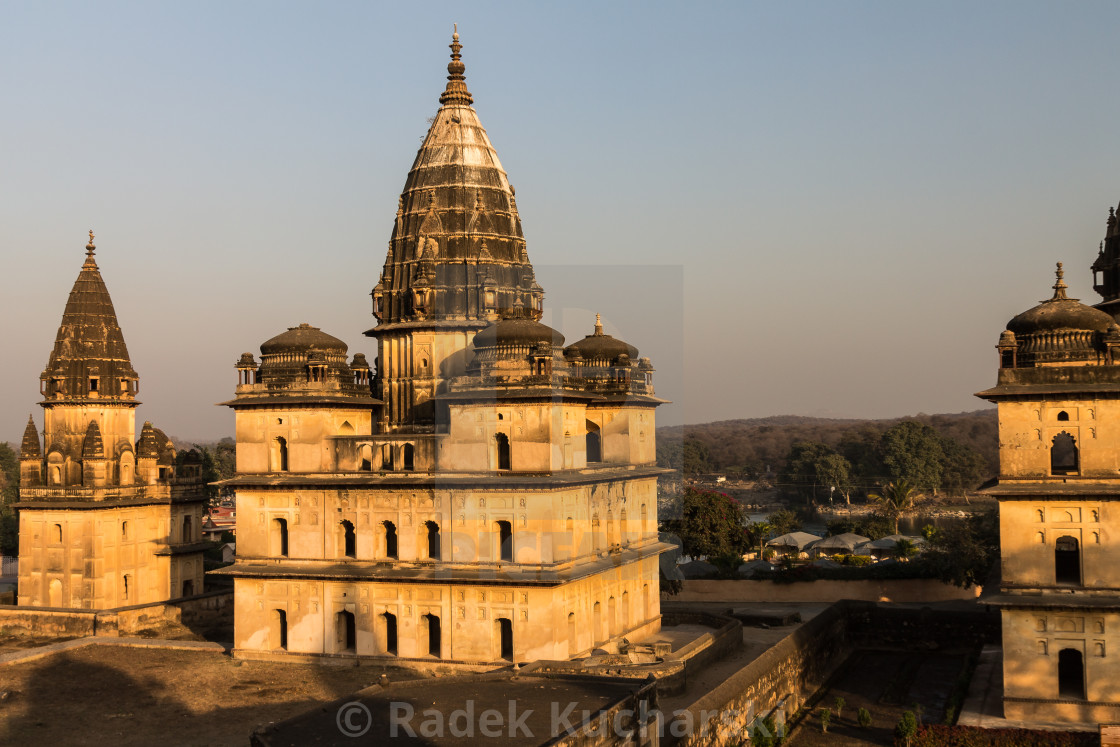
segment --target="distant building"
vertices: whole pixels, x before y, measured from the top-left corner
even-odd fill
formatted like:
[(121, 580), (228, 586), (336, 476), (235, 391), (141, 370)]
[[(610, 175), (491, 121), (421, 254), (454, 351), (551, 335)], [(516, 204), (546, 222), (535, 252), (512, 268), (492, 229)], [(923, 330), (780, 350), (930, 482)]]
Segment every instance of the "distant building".
[(237, 562), (225, 570), (235, 581), (235, 655), (246, 657), (349, 655), (445, 660), (470, 664), (565, 658), (659, 631), (658, 555), (667, 548), (657, 535), (655, 429), (652, 366), (634, 347), (605, 333), (597, 321), (593, 334), (565, 348), (562, 334), (540, 323), (544, 297), (529, 261), (512, 188), (471, 104), (455, 34), (446, 91), (401, 195), (384, 268), (372, 294), (378, 357), (374, 374), (361, 353), (349, 359), (345, 343), (305, 323), (260, 345), (260, 363), (248, 352), (238, 361), (239, 383), (229, 406), (236, 412), (237, 476), (226, 483), (237, 493)]
[[(1002, 578), (1000, 592), (992, 601), (1001, 608), (1005, 717), (1030, 721), (1099, 723), (1120, 721), (1120, 663), (1120, 471), (1120, 327), (1109, 313), (1068, 298), (1060, 262), (1052, 298), (1011, 319), (997, 344), (1000, 366), (996, 386), (977, 395), (998, 405), (1000, 472), (997, 484), (986, 491), (999, 499)], [(1115, 234), (1115, 217), (1109, 219), (1110, 248)]]
[(203, 580), (202, 508), (205, 498), (199, 464), (184, 465), (176, 472), (174, 447), (164, 433), (146, 422), (137, 440), (134, 427), (139, 378), (132, 366), (108, 291), (96, 265), (92, 231), (86, 259), (70, 294), (48, 363), (40, 378), (45, 431), (41, 442), (32, 417), (28, 422), (22, 442), (20, 462), (18, 605), (23, 606), (99, 609), (163, 601), (202, 593)]

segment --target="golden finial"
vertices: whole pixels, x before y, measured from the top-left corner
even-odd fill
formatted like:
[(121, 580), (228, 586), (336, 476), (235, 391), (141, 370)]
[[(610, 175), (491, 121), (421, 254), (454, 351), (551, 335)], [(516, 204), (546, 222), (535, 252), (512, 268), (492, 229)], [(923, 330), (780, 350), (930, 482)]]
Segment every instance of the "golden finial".
[(96, 248), (94, 244), (94, 233), (91, 228), (89, 232), (89, 241), (86, 247), (87, 253), (87, 257), (92, 257)]
[(594, 333), (597, 337), (603, 335), (603, 327), (601, 321), (601, 317), (599, 313), (596, 313), (596, 319), (595, 324)]
[(461, 59), (461, 53), (462, 45), (459, 40), (459, 36), (457, 32), (457, 24), (454, 24), (453, 41), (449, 46), (452, 51), (451, 60), (448, 64), (448, 82), (444, 91), (440, 98), (440, 104), (447, 104), (470, 105), (473, 101), (465, 83), (465, 67)]

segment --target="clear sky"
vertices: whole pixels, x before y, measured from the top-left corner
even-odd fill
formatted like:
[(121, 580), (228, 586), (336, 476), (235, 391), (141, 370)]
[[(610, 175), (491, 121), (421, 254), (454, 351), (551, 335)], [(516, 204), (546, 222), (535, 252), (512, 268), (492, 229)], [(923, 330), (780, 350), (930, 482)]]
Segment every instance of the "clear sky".
[(0, 380), (0, 438), (18, 440), (28, 412), (38, 413), (38, 385), (90, 228), (142, 387), (141, 417), (180, 437), (200, 439), (232, 434), (232, 414), (211, 405), (233, 395), (236, 357), (290, 326), (309, 321), (373, 356), (369, 293), (384, 260), (399, 192), (444, 85), (451, 23), (458, 21), (474, 104), (515, 186), (530, 254), (554, 311), (548, 318), (573, 341), (589, 331), (596, 310), (612, 330), (653, 357), (659, 394), (675, 401), (658, 413), (661, 424), (783, 414), (871, 417), (967, 410), (983, 406), (971, 393), (994, 384), (998, 335), (1010, 317), (1049, 296), (1054, 261), (1065, 261), (1071, 295), (1095, 303), (1088, 269), (1120, 191), (1114, 148), (1120, 113), (1115, 46), (1120, 7), (1116, 2), (613, 2), (558, 3), (20, 2), (0, 0), (0, 298), (4, 349)]

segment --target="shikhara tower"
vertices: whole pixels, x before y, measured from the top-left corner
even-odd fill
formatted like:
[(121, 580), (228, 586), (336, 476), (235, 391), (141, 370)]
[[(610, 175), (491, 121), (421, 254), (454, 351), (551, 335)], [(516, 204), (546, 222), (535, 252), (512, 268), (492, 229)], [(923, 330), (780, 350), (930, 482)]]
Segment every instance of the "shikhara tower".
[(20, 573), (18, 587), (19, 605), (100, 609), (162, 601), (201, 594), (203, 573), (201, 517), (205, 496), (196, 465), (175, 465), (175, 452), (167, 436), (146, 422), (137, 441), (135, 423), (139, 378), (132, 365), (108, 290), (96, 264), (92, 230), (84, 263), (70, 293), (49, 360), (40, 380), (45, 427), (42, 442), (31, 417), (21, 444), (19, 522)]
[(235, 400), (237, 440), (238, 561), (224, 572), (235, 577), (235, 652), (244, 657), (381, 656), (487, 665), (513, 660), (564, 659), (659, 631), (658, 556), (666, 547), (657, 540), (654, 407), (651, 362), (597, 323), (593, 334), (565, 348), (560, 333), (540, 323), (544, 297), (529, 260), (512, 189), (472, 105), (456, 33), (441, 105), (406, 180), (382, 272), (372, 293), (379, 355), (374, 376), (359, 356), (347, 364), (345, 343), (304, 324), (261, 345), (262, 360), (243, 354)]

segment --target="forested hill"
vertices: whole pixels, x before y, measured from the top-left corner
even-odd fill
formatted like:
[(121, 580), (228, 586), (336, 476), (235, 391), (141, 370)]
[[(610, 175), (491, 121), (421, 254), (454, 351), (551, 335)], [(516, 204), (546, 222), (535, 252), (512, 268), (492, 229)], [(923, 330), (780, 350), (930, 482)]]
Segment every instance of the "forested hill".
[[(918, 415), (911, 417), (880, 420), (837, 419), (791, 416), (731, 420), (702, 424), (658, 428), (659, 462), (691, 472), (741, 472), (752, 476), (783, 471), (794, 452), (793, 445), (801, 443), (820, 444), (848, 459), (857, 472), (860, 464), (882, 453), (883, 433), (907, 421), (927, 426), (940, 436), (949, 459), (958, 446), (962, 452), (978, 457), (976, 468), (988, 477), (998, 472), (998, 441), (996, 408), (954, 414)], [(883, 471), (865, 463), (866, 473)]]

